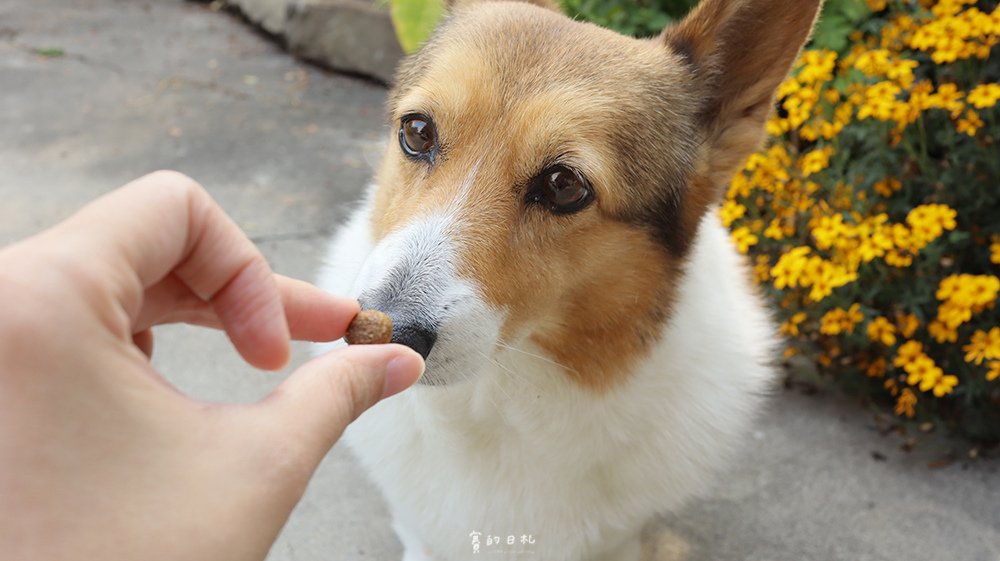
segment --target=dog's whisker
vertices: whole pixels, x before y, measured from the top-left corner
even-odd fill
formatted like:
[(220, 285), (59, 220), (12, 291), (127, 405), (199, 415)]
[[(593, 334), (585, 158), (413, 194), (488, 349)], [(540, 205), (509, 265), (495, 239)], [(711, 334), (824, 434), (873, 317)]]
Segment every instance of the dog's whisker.
[(504, 372), (513, 380), (520, 383), (531, 383), (529, 378), (518, 373), (503, 364), (497, 359), (483, 355), (485, 357), (493, 364)]
[(580, 373), (573, 368), (546, 357), (532, 353), (516, 347), (497, 341), (496, 344), (498, 347), (520, 353), (543, 361), (567, 370), (576, 374)]
[[(498, 414), (506, 425), (511, 425), (510, 421), (505, 412), (504, 408), (500, 406), (492, 396), (488, 396), (489, 401), (494, 407)], [(499, 381), (494, 379), (492, 381), (505, 396), (508, 401), (512, 401), (512, 398)], [(481, 356), (502, 369), (504, 368), (494, 360), (481, 351), (477, 351)]]
[[(488, 361), (492, 363), (500, 368), (509, 374), (514, 377), (512, 372), (501, 365), (494, 359), (481, 351), (475, 351)], [(504, 394), (508, 400), (512, 399), (510, 395), (506, 391), (500, 383), (495, 380), (492, 380)]]

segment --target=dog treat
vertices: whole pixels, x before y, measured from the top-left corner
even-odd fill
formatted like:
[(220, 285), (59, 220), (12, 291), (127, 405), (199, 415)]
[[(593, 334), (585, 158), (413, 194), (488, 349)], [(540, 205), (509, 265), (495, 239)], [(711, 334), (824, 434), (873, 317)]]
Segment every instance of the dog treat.
[(361, 310), (350, 324), (346, 333), (345, 338), (348, 344), (386, 344), (391, 342), (392, 332), (392, 321), (388, 315), (378, 310)]

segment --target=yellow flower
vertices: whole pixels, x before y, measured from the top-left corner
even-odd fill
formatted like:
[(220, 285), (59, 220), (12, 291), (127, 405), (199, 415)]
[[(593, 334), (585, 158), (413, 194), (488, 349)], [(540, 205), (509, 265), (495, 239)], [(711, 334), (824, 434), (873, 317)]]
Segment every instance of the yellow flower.
[(965, 361), (970, 363), (981, 364), (986, 359), (1000, 359), (1000, 327), (994, 327), (988, 333), (981, 330), (975, 331), (968, 345), (963, 346), (963, 350), (966, 351)]
[(884, 381), (883, 386), (884, 388), (890, 391), (891, 395), (895, 396), (899, 394), (899, 390), (898, 385), (895, 379), (891, 378), (888, 378)]
[(957, 342), (957, 329), (948, 327), (945, 323), (939, 320), (935, 319), (928, 324), (928, 332), (938, 343)]
[(828, 81), (833, 79), (833, 71), (836, 67), (837, 53), (834, 51), (819, 49), (811, 49), (802, 53), (798, 63), (802, 67), (796, 77), (801, 83), (811, 85)]
[(896, 250), (891, 250), (886, 254), (885, 261), (890, 266), (901, 268), (909, 267), (913, 261), (913, 256)]
[(931, 52), (931, 57), (938, 65), (972, 57), (984, 59), (988, 57), (990, 48), (997, 43), (997, 33), (996, 12), (991, 16), (973, 7), (963, 11), (963, 5), (974, 4), (976, 0), (941, 0), (933, 4), (932, 11), (935, 17), (918, 27), (908, 41), (910, 48)]
[(737, 220), (743, 217), (746, 212), (746, 207), (732, 200), (727, 200), (722, 206), (719, 211), (719, 214), (725, 227), (729, 227)]
[(781, 106), (784, 110), (786, 115), (785, 121), (790, 128), (797, 129), (812, 117), (813, 113), (821, 98), (819, 85), (813, 86), (802, 83), (794, 79), (789, 79), (779, 89), (777, 93), (778, 99), (782, 99)]
[(833, 147), (824, 147), (824, 148), (811, 151), (803, 156), (799, 160), (799, 167), (803, 176), (806, 177), (819, 172), (828, 167), (830, 158), (834, 152)]
[(854, 61), (853, 66), (868, 76), (879, 78), (888, 78), (897, 83), (903, 88), (909, 88), (914, 80), (913, 70), (920, 66), (917, 61), (898, 58), (885, 48), (865, 51), (861, 52)]
[(902, 183), (896, 178), (891, 177), (884, 180), (878, 181), (873, 184), (873, 190), (884, 198), (889, 198), (902, 188)]
[(890, 346), (894, 345), (896, 341), (895, 330), (895, 326), (883, 317), (879, 316), (872, 320), (867, 327), (867, 334), (869, 339), (874, 342), (879, 342), (886, 346)]
[(787, 287), (794, 287), (798, 286), (804, 268), (807, 262), (806, 257), (811, 251), (809, 247), (805, 246), (799, 246), (788, 251), (780, 257), (778, 261), (771, 270), (771, 276), (774, 280), (774, 287), (781, 290)]
[(838, 213), (831, 216), (821, 216), (817, 217), (811, 231), (813, 237), (816, 242), (816, 246), (820, 249), (829, 249), (834, 245), (835, 241), (848, 237), (849, 228), (844, 224), (842, 215)]
[(855, 303), (851, 305), (846, 314), (846, 320), (851, 322), (852, 326), (863, 321), (864, 317), (860, 310), (860, 304)]
[(865, 372), (867, 376), (875, 378), (882, 377), (885, 373), (887, 367), (885, 358), (880, 357), (868, 365)]
[(825, 367), (829, 367), (832, 363), (832, 357), (828, 353), (821, 351), (817, 357), (817, 361), (821, 366)]
[[(923, 392), (931, 390), (940, 383), (944, 375), (943, 371), (935, 365), (927, 369), (922, 378), (919, 385), (919, 389)], [(930, 364), (934, 364), (932, 360)]]
[(838, 308), (828, 312), (821, 317), (820, 324), (820, 333), (827, 335), (839, 335), (842, 330), (841, 315), (844, 311)]
[(941, 280), (935, 295), (937, 299), (943, 302), (939, 307), (936, 321), (942, 322), (949, 330), (953, 330), (971, 319), (972, 315), (994, 304), (1000, 291), (1000, 278), (988, 275), (974, 275), (962, 274), (948, 276)]
[(867, 3), (870, 9), (874, 12), (878, 12), (882, 11), (886, 9), (886, 0), (867, 0)]
[(913, 18), (907, 14), (895, 14), (881, 30), (880, 46), (884, 48), (888, 48), (898, 52), (908, 40), (910, 33), (916, 26)]
[(951, 375), (945, 375), (930, 357), (918, 351), (909, 361), (904, 363), (903, 367), (908, 375), (906, 379), (907, 384), (914, 386), (919, 384), (919, 389), (924, 392), (933, 390), (934, 394), (939, 397), (951, 392), (958, 381), (956, 377)]
[(891, 53), (885, 49), (875, 49), (877, 50), (863, 51), (855, 60), (853, 66), (867, 75), (878, 77), (885, 76), (882, 70), (888, 63)]
[(953, 83), (944, 83), (939, 86), (934, 94), (927, 96), (926, 101), (926, 108), (931, 109), (935, 108), (948, 110), (953, 118), (957, 118), (965, 107), (963, 100), (964, 93), (958, 90), (957, 85)]
[(968, 103), (978, 109), (993, 107), (1000, 98), (1000, 84), (996, 83), (990, 83), (986, 84), (981, 84), (968, 92), (967, 99)]
[(957, 226), (956, 220), (957, 212), (946, 205), (940, 204), (928, 204), (915, 207), (907, 214), (906, 222), (910, 227), (910, 232), (911, 247), (917, 250), (922, 249), (940, 236), (947, 230), (954, 230)]
[(864, 99), (858, 110), (858, 119), (865, 119), (872, 118), (883, 121), (892, 120), (897, 111), (898, 97), (902, 90), (900, 86), (887, 80), (867, 87), (864, 92)]
[(988, 365), (988, 371), (986, 375), (986, 381), (992, 381), (997, 380), (1000, 376), (1000, 361), (991, 361)]
[[(768, 227), (764, 230), (763, 235), (768, 238), (780, 241), (780, 240), (784, 239), (784, 230), (781, 223), (781, 219), (775, 218), (769, 223)], [(996, 245), (1000, 248), (1000, 244)], [(999, 251), (997, 255), (1000, 255)]]
[(731, 237), (737, 248), (740, 253), (744, 254), (748, 253), (749, 248), (759, 243), (759, 238), (751, 232), (749, 228), (745, 227), (740, 227), (732, 232)]
[(927, 378), (934, 379), (937, 367), (931, 358), (921, 353), (920, 355), (915, 357), (912, 361), (903, 366), (904, 370), (908, 373), (907, 383), (911, 385), (917, 385)]
[(996, 264), (1000, 264), (1000, 242), (993, 242), (990, 246), (990, 259), (991, 263)]
[(758, 283), (764, 283), (769, 281), (770, 277), (769, 273), (771, 268), (769, 257), (766, 255), (757, 255), (755, 259), (756, 262), (754, 268), (755, 277)]
[(904, 388), (898, 398), (894, 411), (897, 416), (901, 416), (905, 415), (910, 418), (915, 417), (915, 406), (917, 402), (917, 395), (909, 388)]
[(957, 121), (956, 126), (957, 131), (968, 135), (974, 137), (979, 129), (983, 127), (984, 123), (976, 111), (968, 110), (963, 117)]
[[(957, 328), (971, 319), (972, 315), (972, 308), (949, 301), (939, 306), (937, 317), (934, 321), (941, 323), (944, 328), (949, 332), (956, 330)], [(943, 338), (945, 333), (943, 330), (942, 335)]]
[(822, 316), (820, 320), (820, 333), (828, 335), (837, 335), (841, 333), (852, 333), (856, 324), (860, 323), (864, 318), (860, 310), (860, 304), (854, 304), (847, 310), (840, 308), (834, 308)]
[(953, 375), (944, 375), (939, 378), (933, 386), (933, 392), (935, 396), (939, 398), (944, 396), (944, 395), (952, 393), (953, 389), (958, 383), (958, 378)]
[(897, 350), (896, 356), (893, 362), (894, 366), (898, 367), (905, 366), (912, 363), (917, 358), (923, 355), (922, 344), (917, 341), (908, 341), (900, 346)]
[(812, 268), (807, 264), (807, 270), (817, 268), (819, 272), (803, 282), (803, 287), (811, 283), (811, 289), (808, 295), (809, 300), (818, 302), (832, 293), (834, 289), (852, 282), (857, 279), (857, 273), (849, 271), (843, 267), (817, 257), (813, 257), (810, 261), (815, 264)]
[(905, 338), (910, 338), (915, 332), (919, 328), (920, 322), (916, 315), (912, 314), (905, 314), (897, 317), (897, 323), (900, 335)]
[(797, 312), (786, 321), (781, 324), (780, 331), (785, 334), (792, 336), (798, 336), (800, 333), (798, 326), (807, 319), (807, 314), (803, 312)]

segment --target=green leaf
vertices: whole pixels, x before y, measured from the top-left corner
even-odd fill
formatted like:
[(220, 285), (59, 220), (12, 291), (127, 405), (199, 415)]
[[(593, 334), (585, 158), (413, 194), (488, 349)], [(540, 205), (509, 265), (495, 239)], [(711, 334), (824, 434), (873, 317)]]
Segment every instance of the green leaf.
[(851, 22), (843, 15), (837, 12), (826, 12), (818, 22), (812, 40), (812, 46), (827, 49), (839, 52), (846, 50), (849, 43), (848, 36), (854, 28)]
[(870, 16), (871, 12), (864, 0), (829, 0), (825, 5), (815, 30), (812, 41), (813, 46), (841, 52), (846, 51), (849, 45), (848, 35), (859, 28)]
[(969, 232), (960, 231), (955, 230), (951, 232), (948, 237), (949, 244), (956, 244), (965, 241), (970, 238)]
[(444, 9), (444, 0), (390, 0), (390, 13), (397, 37), (404, 51), (408, 54), (415, 52), (428, 39), (443, 15)]
[(55, 47), (41, 47), (33, 49), (33, 52), (37, 55), (48, 58), (54, 58), (61, 57), (65, 55), (64, 49)]
[(871, 11), (864, 0), (841, 0), (838, 2), (841, 13), (854, 23), (859, 23), (869, 16), (871, 15)]

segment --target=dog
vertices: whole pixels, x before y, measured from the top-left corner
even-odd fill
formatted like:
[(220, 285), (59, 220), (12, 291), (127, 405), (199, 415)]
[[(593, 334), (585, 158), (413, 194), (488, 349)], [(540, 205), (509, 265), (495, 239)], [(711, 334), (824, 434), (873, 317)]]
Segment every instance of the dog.
[(427, 359), (420, 384), (371, 408), (343, 437), (386, 498), (406, 561), (466, 561), (479, 558), (555, 561), (638, 561), (641, 529), (651, 519), (702, 493), (736, 448), (775, 377), (777, 341), (772, 321), (715, 211), (728, 182), (749, 154), (760, 147), (776, 92), (812, 29), (822, 0), (704, 0), (686, 18), (651, 39), (635, 39), (568, 18), (548, 3), (469, 1), (449, 6), (443, 22), (420, 51), (402, 63), (387, 102), (391, 139), (368, 195), (332, 242), (318, 285), (358, 299), (364, 309), (381, 309), (393, 319), (393, 341), (412, 347)]

